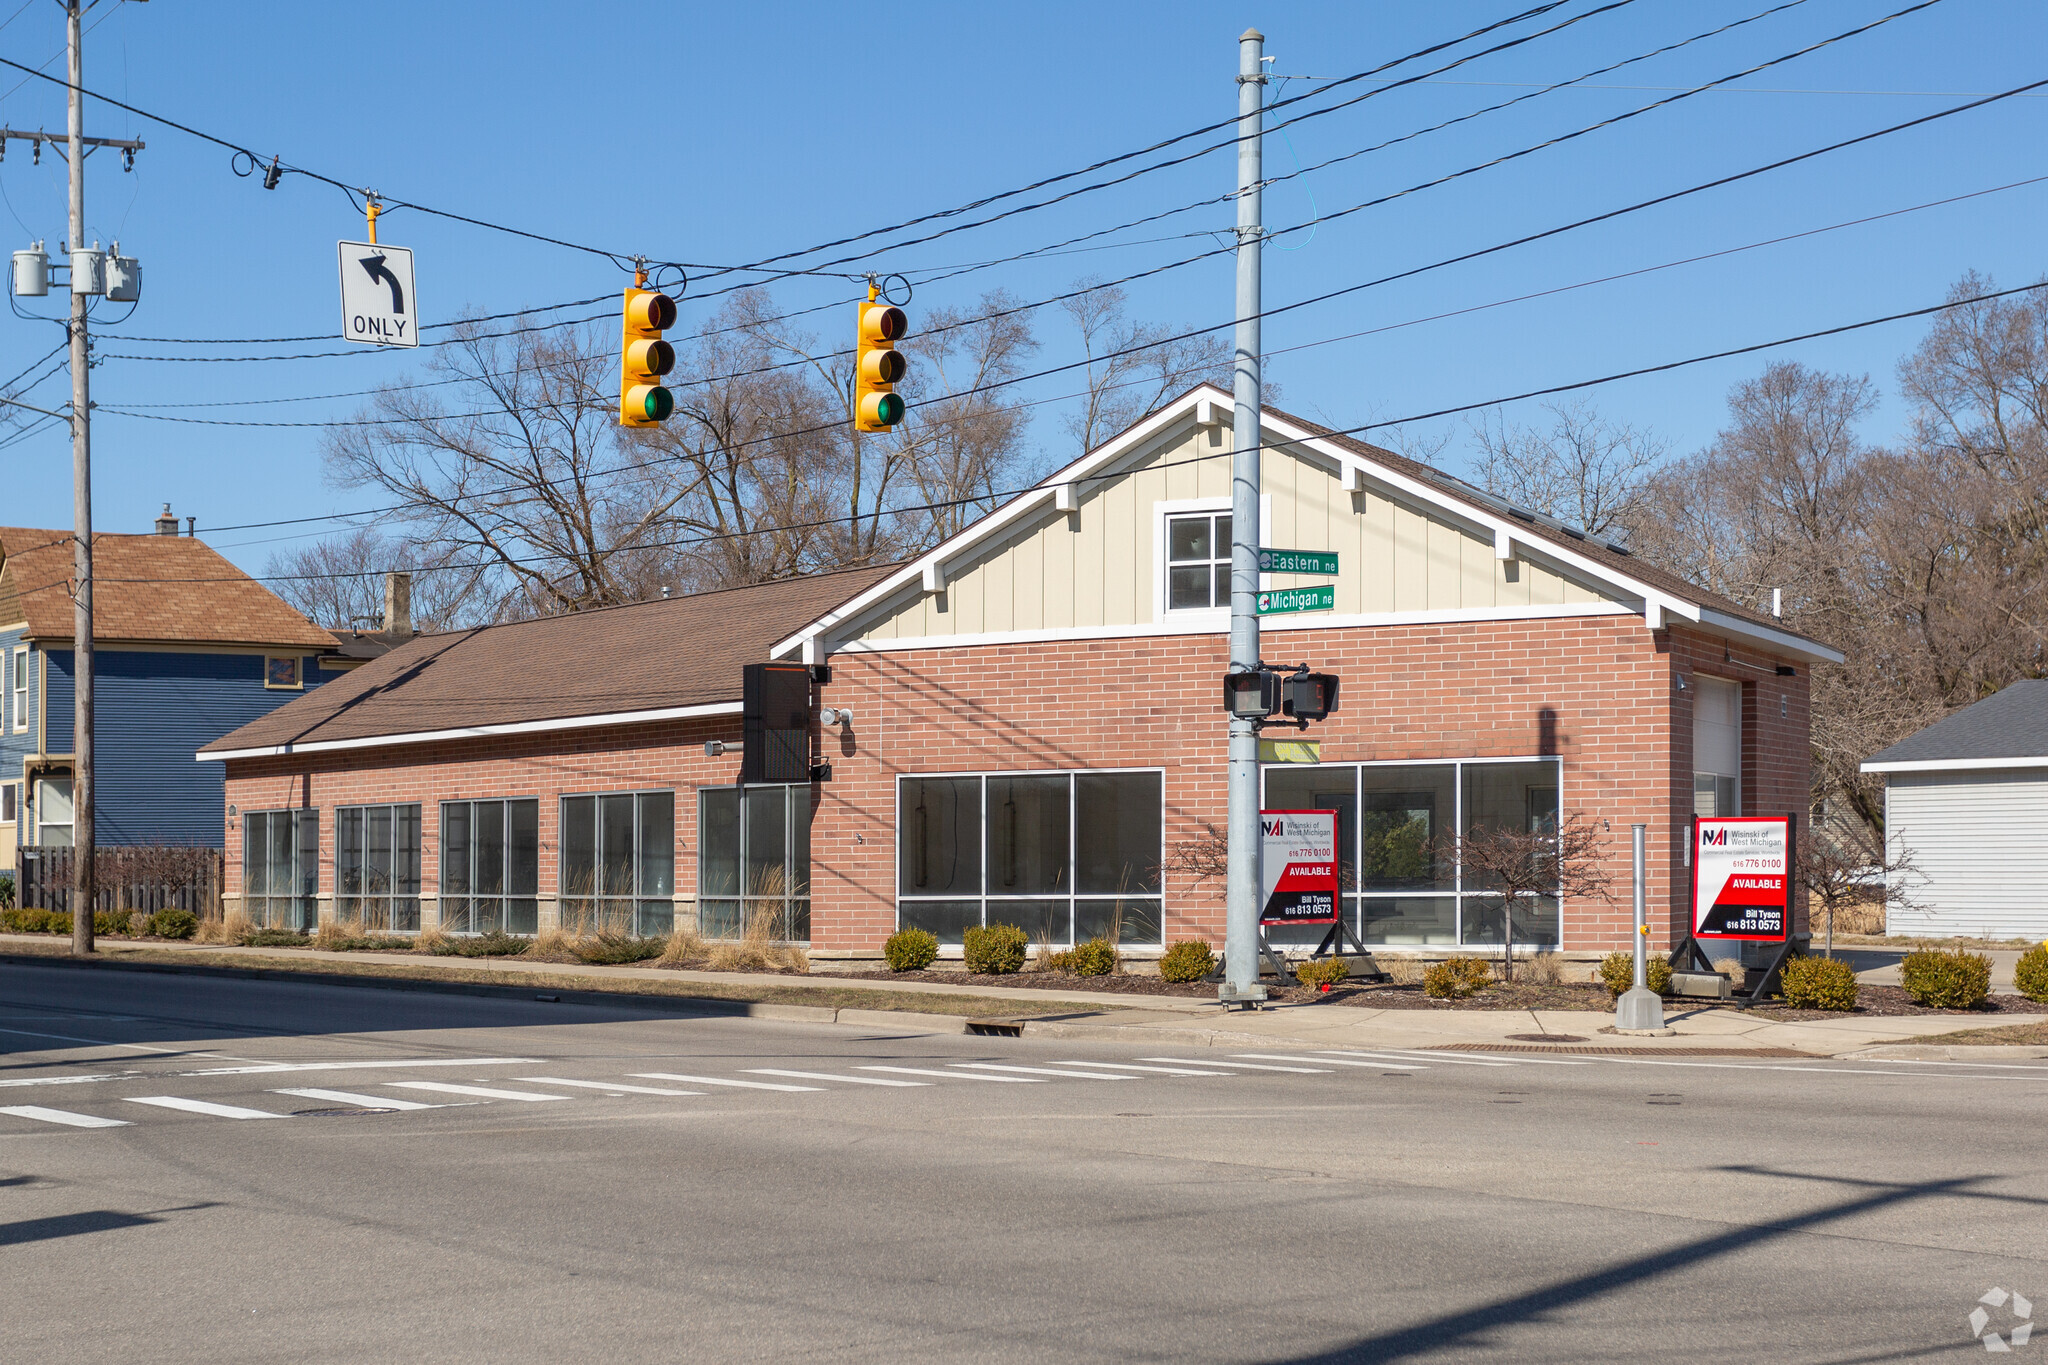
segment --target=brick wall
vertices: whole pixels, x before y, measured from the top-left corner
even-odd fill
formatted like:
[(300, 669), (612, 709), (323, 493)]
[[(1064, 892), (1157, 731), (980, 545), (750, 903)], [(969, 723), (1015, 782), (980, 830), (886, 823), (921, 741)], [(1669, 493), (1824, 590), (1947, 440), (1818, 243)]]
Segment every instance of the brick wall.
[[(1340, 712), (1314, 730), (1326, 762), (1556, 755), (1562, 759), (1562, 806), (1608, 824), (1612, 899), (1568, 903), (1562, 912), (1565, 948), (1623, 947), (1629, 940), (1629, 825), (1649, 825), (1650, 904), (1669, 910), (1664, 942), (1684, 931), (1688, 901), (1682, 863), (1683, 820), (1691, 811), (1691, 693), (1672, 678), (1700, 671), (1744, 683), (1744, 810), (1759, 814), (1806, 808), (1808, 676), (1778, 677), (1779, 660), (1678, 627), (1651, 633), (1636, 616), (1334, 629), (1270, 637), (1269, 656), (1337, 672), (1343, 680)], [(853, 725), (820, 734), (821, 757), (834, 765), (834, 781), (821, 786), (813, 836), (813, 946), (822, 949), (872, 949), (893, 930), (895, 778), (906, 773), (1128, 767), (1164, 770), (1167, 844), (1196, 838), (1225, 822), (1225, 734), (1219, 691), (1228, 651), (1221, 635), (1026, 644), (837, 655), (820, 703), (852, 709)], [(232, 762), (226, 798), (243, 812), (312, 804), (322, 809), (322, 892), (331, 891), (334, 806), (412, 800), (427, 806), (423, 878), (430, 889), (438, 880), (438, 801), (527, 795), (540, 798), (541, 895), (555, 888), (557, 797), (566, 792), (676, 788), (677, 889), (695, 889), (696, 805), (690, 789), (736, 780), (738, 756), (705, 757), (706, 739), (739, 740), (737, 717)], [(1166, 937), (1223, 938), (1222, 887), (1168, 878)], [(239, 885), (240, 827), (228, 831), (229, 885)]]

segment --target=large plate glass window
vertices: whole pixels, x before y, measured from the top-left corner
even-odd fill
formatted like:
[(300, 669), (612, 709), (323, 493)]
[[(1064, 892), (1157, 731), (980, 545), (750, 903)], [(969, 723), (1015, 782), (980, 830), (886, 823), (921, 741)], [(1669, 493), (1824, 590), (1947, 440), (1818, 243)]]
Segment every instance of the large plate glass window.
[(441, 811), (440, 926), (445, 932), (463, 934), (505, 933), (525, 936), (537, 932), (538, 832), (538, 800), (524, 799), (442, 802)]
[[(1266, 809), (1328, 809), (1339, 813), (1340, 868), (1348, 910), (1362, 942), (1372, 946), (1500, 944), (1503, 900), (1483, 875), (1461, 863), (1462, 835), (1480, 826), (1512, 828), (1534, 833), (1554, 833), (1559, 817), (1559, 760), (1547, 758), (1521, 761), (1461, 760), (1448, 762), (1268, 767), (1264, 772)], [(1558, 897), (1544, 896), (1517, 906), (1513, 937), (1518, 944), (1556, 946), (1560, 934)], [(1328, 926), (1269, 926), (1269, 938), (1283, 944), (1319, 941)]]
[(1096, 771), (901, 778), (898, 805), (898, 925), (926, 929), (947, 945), (962, 944), (966, 928), (985, 924), (1014, 923), (1034, 941), (1063, 945), (1103, 935), (1123, 944), (1156, 945), (1162, 941), (1163, 781), (1161, 773)]
[(810, 941), (810, 843), (815, 794), (810, 784), (699, 788), (698, 904), (700, 933), (709, 938), (737, 939), (750, 931), (789, 943)]
[(368, 932), (414, 932), (420, 928), (422, 808), (419, 804), (342, 807), (336, 809), (335, 878), (335, 917), (341, 923), (359, 923)]
[(1231, 514), (1227, 513), (1167, 517), (1167, 605), (1170, 610), (1227, 608), (1230, 603)]
[(316, 927), (319, 854), (319, 811), (301, 809), (247, 813), (243, 815), (244, 912), (255, 926), (307, 931)]
[(565, 928), (664, 937), (673, 930), (674, 794), (671, 790), (633, 793), (566, 796), (561, 799), (560, 866), (561, 922)]

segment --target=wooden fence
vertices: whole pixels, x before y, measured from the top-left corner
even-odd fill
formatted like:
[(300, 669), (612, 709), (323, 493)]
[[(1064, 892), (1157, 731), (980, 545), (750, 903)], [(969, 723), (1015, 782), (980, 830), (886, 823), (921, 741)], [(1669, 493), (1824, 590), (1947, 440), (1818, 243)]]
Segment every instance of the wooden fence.
[[(188, 910), (203, 919), (220, 916), (224, 853), (206, 847), (104, 847), (96, 852), (94, 868), (97, 878), (94, 912), (125, 911), (150, 913), (170, 907)], [(18, 853), (17, 904), (23, 907), (70, 912), (76, 851), (71, 847), (25, 846)]]

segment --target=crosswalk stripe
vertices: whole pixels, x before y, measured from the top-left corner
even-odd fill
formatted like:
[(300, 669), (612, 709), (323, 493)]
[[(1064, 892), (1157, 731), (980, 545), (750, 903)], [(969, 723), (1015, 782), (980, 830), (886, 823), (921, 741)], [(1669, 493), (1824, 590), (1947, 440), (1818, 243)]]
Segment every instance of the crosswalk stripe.
[(101, 1075), (73, 1075), (49, 1077), (14, 1078), (0, 1079), (0, 1087), (21, 1087), (43, 1085), (76, 1084), (97, 1082), (121, 1078), (111, 1074)]
[[(1230, 1068), (1236, 1070), (1245, 1070), (1302, 1074), (1332, 1074), (1327, 1068), (1311, 1067), (1267, 1065), (1238, 1061), (1204, 1061), (1192, 1063), (1198, 1065)], [(1139, 1060), (1151, 1062), (1189, 1063), (1191, 1059), (1168, 1057), (1146, 1057)]]
[(1285, 1054), (1233, 1054), (1234, 1056), (1281, 1062), (1313, 1062), (1324, 1065), (1356, 1067), (1362, 1067), (1379, 1070), (1397, 1069), (1402, 1070), (1420, 1070), (1428, 1067), (1380, 1062), (1352, 1061), (1328, 1055), (1300, 1056)]
[(267, 1119), (284, 1116), (273, 1112), (244, 1108), (173, 1096), (155, 1096), (151, 1097), (128, 1097), (126, 1101), (198, 1114), (235, 1119)]
[(1020, 1073), (1032, 1075), (1112, 1081), (1132, 1079), (1137, 1077), (1084, 1071), (1060, 1070), (978, 1062), (948, 1064), (953, 1067)]
[(1043, 1079), (1035, 1077), (988, 1075), (971, 1072), (946, 1071), (879, 1065), (863, 1065), (856, 1069), (888, 1072), (899, 1074), (937, 1077), (945, 1079), (1008, 1083), (1028, 1083), (1035, 1084), (1046, 1083)]
[(517, 1057), (361, 1060), (297, 1063), (260, 1063), (244, 1066), (208, 1069), (174, 1074), (191, 1077), (262, 1074), (277, 1072), (291, 1072), (456, 1066), (525, 1065), (538, 1064), (541, 1059)]
[(876, 1077), (857, 1077), (841, 1074), (767, 1068), (745, 1068), (751, 1074), (762, 1074), (794, 1078), (893, 1087), (917, 1087), (928, 1086), (928, 1082), (894, 1080)]
[(1486, 1066), (1510, 1066), (1523, 1063), (1580, 1066), (1594, 1064), (1585, 1060), (1519, 1055), (1480, 1054), (1476, 1056), (1415, 1049), (1403, 1049), (1384, 1052), (1346, 1052), (1342, 1054), (1369, 1057), (1391, 1056), (1411, 1060), (1419, 1058), (1450, 1064)]
[(272, 1093), (325, 1101), (338, 1104), (353, 1105), (369, 1108), (383, 1108), (401, 1110), (422, 1110), (446, 1106), (387, 1097), (376, 1097), (350, 1092), (311, 1088), (276, 1089)]
[(600, 1082), (550, 1077), (529, 1076), (512, 1078), (523, 1082), (557, 1085), (612, 1092), (668, 1096), (687, 1096), (700, 1095), (704, 1092), (640, 1086), (614, 1082)]
[(383, 1082), (388, 1087), (489, 1098), (533, 1102), (566, 1100), (565, 1096), (427, 1081)]
[(821, 1087), (794, 1085), (756, 1081), (749, 1081), (673, 1073), (630, 1073), (642, 1078), (670, 1080), (696, 1084), (786, 1092), (817, 1092)]
[(1133, 1071), (1187, 1077), (1227, 1077), (1234, 1073), (1218, 1070), (1201, 1070), (1163, 1066), (1153, 1066), (1118, 1063), (1088, 1062), (1061, 1062), (1056, 1065), (1091, 1066), (1102, 1070)]
[(94, 1128), (121, 1126), (131, 1126), (128, 1121), (105, 1118), (32, 1105), (0, 1107), (0, 1112), (22, 1118), (75, 1127)]

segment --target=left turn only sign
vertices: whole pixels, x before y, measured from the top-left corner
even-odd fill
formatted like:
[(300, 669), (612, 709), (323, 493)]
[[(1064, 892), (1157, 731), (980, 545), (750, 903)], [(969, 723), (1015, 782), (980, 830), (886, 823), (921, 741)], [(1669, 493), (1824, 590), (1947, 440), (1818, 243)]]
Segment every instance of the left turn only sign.
[(338, 243), (343, 336), (346, 341), (372, 345), (410, 347), (419, 345), (412, 253), (410, 249), (377, 244), (343, 241)]

